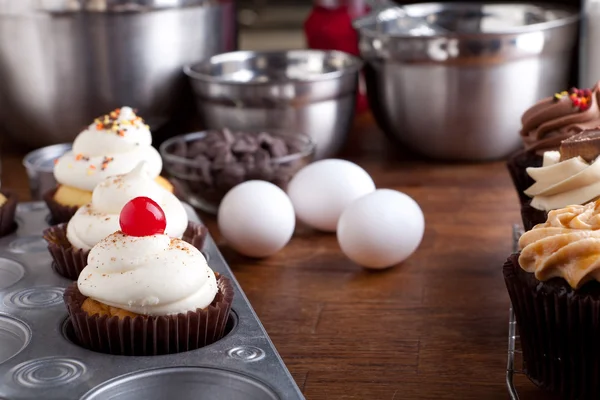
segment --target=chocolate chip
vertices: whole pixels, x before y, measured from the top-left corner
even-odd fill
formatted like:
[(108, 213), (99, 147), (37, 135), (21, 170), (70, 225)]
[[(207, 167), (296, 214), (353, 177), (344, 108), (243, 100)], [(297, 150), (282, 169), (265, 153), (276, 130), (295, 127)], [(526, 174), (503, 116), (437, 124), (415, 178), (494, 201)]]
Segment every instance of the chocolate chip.
[(269, 150), (271, 157), (276, 158), (282, 157), (288, 154), (288, 148), (284, 140), (279, 138), (273, 138), (268, 150)]
[(258, 142), (255, 137), (249, 136), (238, 136), (230, 148), (233, 152), (238, 154), (253, 153), (258, 150), (259, 146)]
[(234, 155), (227, 149), (221, 149), (214, 157), (212, 163), (212, 170), (219, 170), (223, 169), (227, 165), (235, 161)]
[(219, 172), (216, 178), (216, 184), (218, 188), (223, 189), (230, 189), (235, 186), (243, 182), (246, 174), (246, 171), (243, 165), (235, 163), (232, 163), (225, 166), (222, 171)]
[(194, 141), (188, 146), (187, 157), (192, 159), (199, 155), (203, 155), (207, 153), (208, 148), (208, 144), (205, 142), (201, 140), (197, 141)]
[(196, 170), (196, 173), (199, 177), (201, 181), (202, 181), (208, 185), (212, 185), (213, 181), (211, 173), (211, 168), (212, 164), (210, 160), (205, 156), (203, 155), (199, 155), (194, 158), (194, 162), (199, 166)]

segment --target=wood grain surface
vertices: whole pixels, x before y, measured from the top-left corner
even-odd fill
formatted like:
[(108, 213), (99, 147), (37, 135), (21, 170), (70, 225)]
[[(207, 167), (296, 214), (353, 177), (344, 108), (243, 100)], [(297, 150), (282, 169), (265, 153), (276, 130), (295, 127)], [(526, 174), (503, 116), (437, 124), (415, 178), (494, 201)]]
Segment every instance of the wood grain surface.
[[(202, 216), (288, 367), (307, 399), (321, 400), (328, 399), (443, 399), (504, 400), (508, 398), (505, 382), (509, 301), (500, 268), (511, 250), (511, 225), (519, 222), (518, 201), (503, 162), (474, 164), (431, 162), (390, 150), (389, 144), (368, 116), (357, 121), (342, 157), (358, 163), (370, 173), (379, 188), (393, 188), (411, 195), (422, 207), (426, 221), (425, 237), (417, 252), (403, 264), (384, 271), (370, 271), (353, 264), (341, 252), (334, 235), (318, 233), (300, 225), (288, 246), (275, 256), (259, 261), (249, 260), (232, 252), (221, 239), (213, 216)], [(27, 178), (21, 163), (24, 151), (6, 143), (2, 147), (2, 186), (16, 190), (25, 201), (29, 198)], [(521, 399), (552, 399), (521, 376), (516, 379)]]

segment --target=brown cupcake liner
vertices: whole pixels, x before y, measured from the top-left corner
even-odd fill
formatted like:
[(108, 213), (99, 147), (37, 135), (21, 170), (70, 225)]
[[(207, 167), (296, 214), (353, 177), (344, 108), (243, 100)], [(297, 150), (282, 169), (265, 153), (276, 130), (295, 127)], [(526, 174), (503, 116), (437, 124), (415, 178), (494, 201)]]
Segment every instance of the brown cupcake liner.
[(87, 259), (90, 251), (76, 248), (71, 245), (67, 238), (67, 224), (64, 223), (47, 228), (43, 233), (43, 237), (48, 242), (48, 249), (53, 259), (52, 268), (60, 275), (71, 280), (77, 280), (81, 271), (87, 266)]
[(13, 191), (2, 190), (1, 193), (5, 196), (7, 200), (0, 208), (0, 237), (7, 235), (11, 233), (16, 229), (17, 225), (15, 219), (16, 210), (18, 203), (18, 197)]
[(202, 250), (208, 233), (208, 229), (203, 224), (192, 222), (190, 221), (182, 237), (182, 239), (195, 247), (199, 250)]
[(508, 160), (506, 164), (514, 186), (518, 195), (522, 206), (531, 200), (529, 196), (525, 195), (524, 191), (536, 182), (527, 174), (526, 169), (530, 167), (541, 167), (544, 158), (534, 152), (524, 150), (520, 150), (511, 156)]
[(82, 347), (98, 352), (115, 355), (146, 356), (170, 354), (194, 350), (216, 342), (224, 336), (234, 294), (231, 282), (227, 277), (217, 275), (218, 292), (212, 303), (206, 308), (183, 314), (164, 316), (141, 316), (120, 318), (87, 314), (81, 307), (86, 298), (78, 289), (77, 284), (73, 283), (65, 290), (64, 298), (77, 342)]
[(47, 192), (43, 195), (43, 199), (50, 211), (51, 217), (51, 224), (59, 224), (68, 222), (76, 212), (79, 207), (75, 206), (69, 206), (63, 205), (57, 202), (54, 197), (58, 189), (58, 187)]
[(521, 215), (525, 231), (531, 230), (535, 225), (547, 222), (548, 212), (543, 210), (539, 210), (531, 206), (531, 201), (528, 201), (521, 206)]
[(592, 399), (600, 399), (600, 340), (600, 283), (593, 281), (576, 290), (572, 289), (563, 278), (555, 278), (546, 282), (539, 282), (533, 274), (520, 269), (517, 253), (509, 257), (503, 269), (506, 284), (517, 322), (523, 355), (525, 373), (531, 381), (541, 388), (559, 394), (561, 398), (573, 400)]
[[(82, 270), (86, 267), (89, 250), (78, 249), (72, 246), (67, 237), (67, 224), (63, 223), (46, 229), (43, 233), (44, 238), (48, 244), (48, 249), (53, 259), (52, 268), (60, 275), (71, 280), (77, 280)], [(190, 222), (183, 235), (183, 240), (202, 250), (208, 231), (204, 225), (198, 223)]]

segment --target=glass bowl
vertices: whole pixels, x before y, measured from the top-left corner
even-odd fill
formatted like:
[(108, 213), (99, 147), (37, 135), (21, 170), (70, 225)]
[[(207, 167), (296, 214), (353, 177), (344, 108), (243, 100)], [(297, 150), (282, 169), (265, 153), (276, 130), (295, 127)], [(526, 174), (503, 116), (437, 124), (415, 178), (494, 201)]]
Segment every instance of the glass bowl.
[[(272, 130), (234, 132), (226, 129), (190, 133), (173, 137), (162, 143), (159, 150), (163, 159), (165, 172), (175, 187), (178, 196), (200, 210), (213, 214), (217, 213), (220, 202), (227, 192), (235, 186), (248, 180), (263, 180), (273, 183), (285, 191), (289, 182), (298, 170), (312, 162), (315, 151), (315, 145), (308, 135)], [(280, 156), (282, 141), (285, 145), (287, 154)], [(219, 135), (224, 139), (214, 140)]]

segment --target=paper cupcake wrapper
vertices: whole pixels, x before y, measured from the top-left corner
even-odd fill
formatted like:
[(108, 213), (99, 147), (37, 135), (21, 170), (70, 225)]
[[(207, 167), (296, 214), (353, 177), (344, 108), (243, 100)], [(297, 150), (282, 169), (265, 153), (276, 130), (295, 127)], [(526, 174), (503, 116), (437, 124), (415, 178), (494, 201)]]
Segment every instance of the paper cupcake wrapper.
[(541, 283), (532, 274), (521, 269), (518, 262), (518, 254), (513, 254), (506, 262), (503, 269), (506, 284), (516, 317), (523, 355), (525, 373), (537, 386), (561, 395), (565, 399), (600, 399), (600, 381), (598, 377), (600, 370), (600, 294), (600, 283), (592, 282), (577, 290), (573, 290), (563, 279), (557, 278)]
[(164, 316), (143, 316), (139, 315), (134, 318), (128, 317), (123, 318), (94, 315), (88, 315), (81, 307), (86, 298), (78, 289), (75, 282), (65, 290), (64, 299), (78, 344), (85, 348), (98, 352), (116, 355), (139, 356), (147, 356), (178, 353), (197, 349), (216, 342), (224, 336), (227, 322), (230, 314), (233, 297), (233, 287), (230, 280), (223, 276), (217, 276), (218, 292), (212, 303), (206, 308), (183, 314)]
[[(48, 242), (48, 249), (53, 259), (52, 268), (60, 275), (71, 280), (77, 280), (82, 270), (86, 267), (88, 256), (91, 251), (74, 248), (69, 241), (67, 237), (67, 224), (63, 223), (46, 229), (43, 234), (44, 239)], [(189, 222), (182, 239), (201, 250), (202, 250), (208, 231), (204, 225), (192, 222)]]
[(509, 158), (506, 164), (514, 186), (516, 190), (522, 206), (523, 205), (531, 200), (529, 196), (525, 195), (524, 191), (536, 182), (526, 173), (526, 168), (531, 167), (538, 167), (542, 165), (543, 159), (542, 157), (534, 153), (523, 150), (520, 150)]
[(0, 208), (0, 237), (7, 235), (13, 232), (16, 228), (15, 215), (18, 202), (18, 196), (14, 192), (10, 191), (2, 190), (0, 192), (5, 196), (7, 200)]
[(74, 248), (67, 239), (67, 223), (62, 223), (48, 228), (43, 232), (43, 236), (48, 244), (48, 249), (53, 259), (52, 268), (60, 275), (71, 280), (77, 280), (81, 271), (87, 266), (87, 259), (90, 251)]
[(48, 207), (50, 211), (51, 217), (51, 224), (59, 224), (68, 222), (76, 212), (79, 208), (76, 206), (69, 206), (63, 205), (57, 202), (54, 197), (58, 189), (58, 187), (47, 192), (43, 195), (43, 199)]
[(535, 225), (547, 222), (548, 213), (547, 211), (539, 210), (531, 206), (529, 201), (521, 206), (521, 215), (525, 231), (531, 230)]

